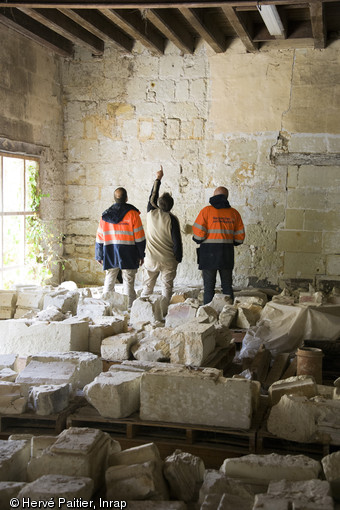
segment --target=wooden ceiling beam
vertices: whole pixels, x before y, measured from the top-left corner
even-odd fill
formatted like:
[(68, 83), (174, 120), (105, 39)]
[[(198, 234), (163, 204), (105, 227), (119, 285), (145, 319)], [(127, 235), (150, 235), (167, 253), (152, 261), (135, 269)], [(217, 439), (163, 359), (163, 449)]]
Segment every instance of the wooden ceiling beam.
[(227, 48), (226, 38), (222, 31), (214, 24), (210, 23), (206, 20), (202, 20), (197, 10), (184, 7), (179, 9), (181, 13), (190, 24), (193, 28), (208, 45), (217, 53), (224, 52)]
[(136, 11), (118, 11), (111, 9), (102, 9), (102, 13), (107, 17), (122, 30), (135, 40), (138, 40), (151, 51), (158, 54), (164, 54), (164, 39), (154, 28), (147, 20), (143, 19), (140, 12)]
[(311, 21), (315, 49), (324, 49), (326, 45), (326, 30), (324, 16), (324, 11), (322, 1), (317, 3), (310, 3), (309, 5)]
[(92, 33), (99, 38), (109, 43), (115, 42), (120, 47), (130, 52), (131, 52), (135, 41), (129, 37), (116, 26), (109, 21), (108, 18), (96, 10), (85, 10), (59, 9), (62, 13), (81, 25), (84, 29)]
[(152, 9), (146, 9), (144, 12), (147, 19), (168, 39), (184, 53), (188, 52), (193, 53), (194, 49), (194, 38), (187, 30), (184, 26), (178, 19), (174, 20), (173, 15), (169, 11), (165, 10), (156, 11)]
[[(33, 8), (57, 8), (86, 9), (103, 9), (107, 8), (114, 9), (149, 9), (178, 8), (182, 7), (191, 8), (210, 8), (227, 6), (236, 7), (249, 7), (258, 6), (259, 0), (185, 0), (167, 0), (163, 1), (157, 0), (114, 1), (110, 0), (95, 1), (91, 0), (80, 1), (72, 0), (57, 0), (46, 2), (39, 0), (0, 0), (0, 7), (21, 7), (23, 6)], [(261, 0), (261, 4), (272, 5), (291, 5), (297, 0)], [(309, 0), (309, 3), (335, 3), (340, 0)], [(298, 2), (304, 4), (307, 2)]]
[(35, 20), (53, 30), (62, 36), (72, 41), (72, 42), (88, 48), (94, 55), (102, 55), (104, 51), (104, 42), (94, 35), (57, 10), (20, 8), (21, 11)]
[(74, 46), (72, 42), (40, 23), (28, 16), (19, 10), (13, 9), (4, 9), (0, 8), (0, 22), (1, 22), (30, 39), (35, 41), (50, 49), (60, 55), (66, 57), (71, 57), (74, 52)]
[(248, 52), (256, 52), (258, 49), (257, 43), (253, 42), (248, 30), (240, 15), (236, 12), (235, 8), (229, 6), (225, 6), (221, 8), (229, 22), (232, 26)]

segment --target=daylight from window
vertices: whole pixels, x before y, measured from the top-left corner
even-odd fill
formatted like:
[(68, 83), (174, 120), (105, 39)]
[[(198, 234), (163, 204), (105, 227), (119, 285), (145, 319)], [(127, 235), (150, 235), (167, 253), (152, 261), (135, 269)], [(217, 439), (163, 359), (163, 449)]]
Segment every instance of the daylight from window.
[(22, 157), (8, 155), (0, 153), (1, 177), (1, 223), (0, 227), (1, 265), (1, 279), (0, 284), (1, 288), (8, 289), (18, 282), (26, 283), (32, 280), (29, 275), (27, 260), (27, 220), (33, 215), (32, 206), (32, 199), (30, 191), (29, 179), (32, 172), (36, 173), (38, 169), (38, 161)]

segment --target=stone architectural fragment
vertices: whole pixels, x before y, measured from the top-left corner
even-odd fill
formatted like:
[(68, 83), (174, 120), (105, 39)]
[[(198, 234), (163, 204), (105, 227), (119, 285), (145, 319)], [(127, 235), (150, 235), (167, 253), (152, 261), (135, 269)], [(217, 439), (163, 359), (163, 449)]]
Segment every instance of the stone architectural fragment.
[(124, 464), (122, 465), (140, 464), (146, 462), (152, 461), (159, 464), (161, 466), (163, 463), (158, 449), (155, 443), (149, 443), (123, 450), (118, 452), (114, 452), (109, 459), (109, 464), (113, 466), (113, 465)]
[(163, 471), (164, 475), (168, 482), (170, 487), (170, 493), (172, 499), (184, 501), (195, 501), (198, 499), (199, 491), (203, 481), (205, 469), (204, 462), (198, 457), (176, 449), (173, 454), (169, 456), (165, 459)]
[(198, 366), (202, 366), (206, 358), (215, 349), (215, 339), (214, 334), (215, 330), (213, 325), (201, 323), (196, 319), (175, 328), (170, 338), (170, 359), (172, 363), (184, 364)]
[(223, 308), (219, 316), (219, 323), (228, 328), (230, 327), (238, 312), (238, 308), (232, 305), (228, 304), (226, 304)]
[(165, 488), (165, 483), (156, 463), (148, 461), (140, 464), (111, 466), (107, 470), (105, 476), (107, 489), (106, 494), (106, 499), (127, 500), (142, 500), (146, 499), (155, 500), (168, 500), (168, 494)]
[(27, 467), (30, 457), (30, 442), (26, 440), (0, 440), (0, 481), (12, 481), (25, 482), (27, 478)]
[(166, 314), (167, 308), (166, 300), (162, 295), (153, 294), (147, 297), (142, 297), (135, 299), (132, 305), (130, 313), (130, 323), (135, 324), (142, 322), (149, 321), (152, 323), (163, 320), (164, 315)]
[(134, 412), (138, 411), (140, 404), (140, 387), (142, 372), (116, 371), (102, 372), (93, 382), (84, 387), (84, 393), (86, 398), (93, 407), (103, 416), (110, 418), (122, 418), (130, 415)]
[(310, 376), (302, 375), (288, 378), (284, 380), (280, 380), (273, 383), (269, 388), (269, 394), (272, 406), (277, 404), (282, 396), (286, 394), (291, 394), (305, 396), (309, 398), (315, 396), (318, 392), (316, 383), (314, 378)]
[(0, 369), (0, 381), (16, 382), (15, 381), (15, 380), (18, 374), (13, 370), (9, 368), (2, 368), (4, 369)]
[(128, 360), (131, 356), (131, 347), (137, 340), (137, 334), (134, 330), (133, 332), (122, 333), (104, 338), (101, 344), (101, 357), (106, 360), (117, 361)]
[(120, 451), (120, 446), (118, 442), (111, 439), (108, 434), (97, 429), (71, 427), (61, 432), (56, 440), (52, 445), (45, 449), (39, 457), (32, 458), (28, 464), (27, 470), (29, 482), (35, 480), (46, 474), (62, 475), (91, 478), (94, 482), (94, 489), (97, 489), (104, 484), (104, 476), (108, 463), (109, 456), (115, 451)]
[(267, 423), (268, 430), (273, 434), (284, 439), (301, 442), (318, 442), (340, 444), (340, 424), (339, 420), (340, 406), (340, 400), (332, 400), (321, 397), (315, 397), (311, 399), (304, 397), (289, 395), (284, 395), (281, 399), (278, 404), (273, 407), (270, 412)]
[[(33, 361), (40, 363), (60, 363), (66, 367), (69, 367), (70, 374), (72, 371), (72, 365), (75, 369), (70, 381), (69, 381), (74, 389), (82, 389), (85, 385), (93, 380), (102, 370), (102, 360), (97, 355), (87, 352), (70, 351), (63, 353), (46, 352), (28, 357), (27, 360), (28, 365)], [(46, 383), (50, 382), (52, 385), (54, 381), (46, 381)], [(25, 375), (22, 371), (19, 375)]]
[(28, 397), (27, 390), (20, 384), (10, 382), (0, 381), (0, 414), (20, 414), (25, 412), (27, 405), (28, 401)]
[(221, 376), (221, 372), (215, 369), (192, 370), (186, 367), (167, 366), (162, 369), (154, 369), (142, 374), (141, 391), (141, 401), (140, 418), (145, 419), (159, 421), (190, 423), (235, 428), (246, 430), (250, 428), (253, 411), (254, 395), (259, 393), (259, 384), (245, 379), (227, 379)]
[(167, 314), (165, 318), (165, 326), (168, 327), (174, 328), (190, 321), (195, 318), (199, 304), (198, 301), (194, 302), (188, 298), (185, 302), (172, 305), (169, 306)]
[(266, 481), (279, 480), (283, 479), (296, 481), (314, 479), (318, 478), (320, 472), (321, 466), (319, 462), (304, 455), (281, 455), (273, 453), (266, 455), (258, 455), (252, 454), (243, 456), (239, 458), (226, 458), (220, 469), (226, 475), (233, 478), (243, 478)]
[(57, 474), (48, 474), (42, 476), (34, 481), (25, 485), (20, 491), (17, 497), (22, 501), (23, 498), (29, 498), (34, 501), (45, 502), (53, 500), (55, 503), (56, 508), (67, 509), (65, 508), (70, 508), (70, 504), (78, 502), (80, 504), (82, 500), (88, 502), (93, 494), (94, 484), (93, 480), (88, 477), (72, 476)]
[(0, 508), (5, 509), (10, 508), (10, 500), (13, 498), (17, 498), (20, 491), (25, 485), (25, 482), (4, 481), (0, 481)]
[(42, 351), (58, 352), (77, 351), (88, 351), (88, 323), (84, 321), (75, 321), (71, 323), (67, 321), (47, 323), (43, 322), (37, 322), (29, 323), (22, 319), (14, 320), (0, 321), (0, 350), (4, 354), (20, 353), (20, 356), (27, 356), (38, 353)]
[[(244, 485), (240, 481), (229, 478), (223, 473), (217, 470), (207, 469), (204, 474), (204, 480), (199, 492), (199, 503), (208, 503), (207, 498), (214, 495), (218, 496), (217, 503), (219, 503), (223, 495), (227, 492), (228, 496), (233, 496), (239, 498), (238, 504), (243, 504), (246, 508), (248, 507), (252, 508), (254, 497), (252, 492)], [(209, 504), (209, 510), (213, 510)]]
[(111, 308), (108, 302), (104, 301), (104, 300), (87, 297), (80, 299), (78, 303), (77, 310), (77, 316), (80, 318), (96, 318), (111, 315)]
[(44, 310), (50, 306), (54, 306), (59, 309), (63, 313), (70, 312), (72, 316), (77, 314), (77, 309), (79, 298), (79, 292), (75, 291), (69, 291), (66, 289), (58, 289), (58, 290), (48, 293), (44, 296), (43, 306)]
[(115, 317), (111, 317), (108, 322), (109, 317), (96, 319), (96, 323), (89, 324), (89, 335), (88, 339), (89, 345), (89, 352), (99, 355), (101, 354), (101, 346), (103, 339), (111, 336), (123, 333), (127, 331), (127, 327), (126, 320), (122, 318)]
[(47, 385), (35, 386), (30, 389), (29, 397), (29, 401), (35, 413), (39, 415), (44, 415), (55, 414), (68, 407), (69, 402), (70, 392), (70, 388), (69, 384), (63, 384), (61, 385)]
[(323, 469), (326, 479), (330, 484), (333, 497), (340, 500), (340, 451), (337, 451), (326, 456), (322, 458), (322, 465)]

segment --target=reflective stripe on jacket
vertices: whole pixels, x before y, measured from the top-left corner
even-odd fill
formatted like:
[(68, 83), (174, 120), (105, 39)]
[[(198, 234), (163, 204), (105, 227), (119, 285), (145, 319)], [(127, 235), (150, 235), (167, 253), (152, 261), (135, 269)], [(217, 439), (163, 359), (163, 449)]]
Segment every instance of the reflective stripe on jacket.
[(137, 269), (139, 266), (139, 260), (144, 259), (145, 251), (145, 236), (139, 212), (133, 209), (128, 211), (120, 222), (116, 223), (112, 223), (101, 219), (97, 230), (96, 241), (96, 252), (95, 256), (96, 260), (103, 260), (103, 270), (118, 267), (122, 269)]
[(199, 269), (232, 269), (234, 265), (234, 245), (238, 245), (243, 243), (245, 237), (244, 226), (240, 215), (238, 211), (231, 207), (223, 208), (219, 208), (209, 205), (202, 209), (197, 217), (193, 226), (193, 240), (200, 245), (199, 252)]

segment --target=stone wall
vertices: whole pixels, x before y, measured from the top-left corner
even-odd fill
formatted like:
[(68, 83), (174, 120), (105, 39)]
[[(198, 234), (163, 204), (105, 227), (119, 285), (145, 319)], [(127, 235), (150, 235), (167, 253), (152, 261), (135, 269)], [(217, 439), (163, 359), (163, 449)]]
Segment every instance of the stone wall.
[(339, 229), (340, 224), (339, 195), (340, 122), (339, 41), (331, 43), (324, 51), (310, 48), (264, 49), (254, 55), (246, 53), (241, 43), (235, 41), (224, 54), (215, 54), (204, 44), (199, 45), (194, 55), (181, 55), (176, 47), (169, 44), (163, 56), (155, 56), (137, 44), (131, 55), (107, 45), (103, 58), (95, 58), (85, 50), (77, 50), (74, 60), (61, 60), (38, 45), (4, 27), (0, 27), (2, 44), (0, 51), (2, 107), (0, 113), (0, 137), (37, 145), (42, 154), (42, 188), (51, 195), (42, 204), (43, 216), (56, 218), (59, 225), (64, 220), (66, 268), (64, 277), (80, 284), (101, 284), (104, 274), (93, 258), (96, 228), (102, 211), (111, 205), (114, 189), (120, 185), (127, 188), (130, 202), (139, 208), (146, 224), (146, 205), (155, 173), (162, 163), (165, 175), (161, 191), (171, 191), (175, 201), (174, 212), (180, 219), (184, 244), (184, 259), (178, 270), (177, 283), (199, 283), (201, 279), (196, 262), (195, 245), (192, 241), (191, 226), (201, 208), (206, 205), (215, 187), (223, 184), (230, 189), (230, 203), (241, 212), (246, 226), (246, 244), (236, 249), (235, 285), (280, 285), (305, 281), (320, 285), (340, 280)]
[[(40, 157), (40, 185), (43, 191), (48, 197), (42, 199), (40, 210), (42, 218), (47, 221), (53, 220), (52, 228), (58, 233), (63, 231), (64, 210), (63, 145), (63, 115), (61, 77), (61, 60), (40, 45), (0, 24), (0, 129), (0, 150)], [(58, 268), (54, 267), (56, 278), (58, 278)]]
[(320, 280), (339, 280), (339, 197), (340, 126), (338, 115), (340, 105), (339, 62), (339, 41), (324, 50), (303, 49), (263, 50), (256, 54), (247, 54), (238, 41), (223, 54), (214, 54), (203, 44), (191, 55), (183, 55), (170, 44), (164, 56), (154, 56), (137, 46), (132, 57), (108, 47), (102, 60), (95, 59), (84, 51), (63, 66), (63, 79), (65, 95), (65, 140), (67, 159), (65, 170), (67, 191), (65, 216), (67, 220), (66, 251), (70, 261), (66, 276), (82, 283), (102, 282), (102, 272), (93, 261), (95, 232), (101, 212), (111, 204), (114, 189), (120, 184), (128, 189), (129, 201), (141, 209), (144, 222), (147, 201), (155, 173), (162, 163), (165, 174), (161, 190), (172, 192), (175, 202), (174, 210), (181, 222), (184, 244), (184, 259), (178, 270), (177, 283), (201, 282), (195, 259), (195, 246), (191, 239), (191, 226), (200, 208), (206, 205), (215, 187), (222, 184), (229, 188), (231, 204), (241, 212), (246, 226), (246, 242), (237, 252), (235, 283), (241, 285), (283, 285), (284, 281), (305, 280), (318, 284)]

